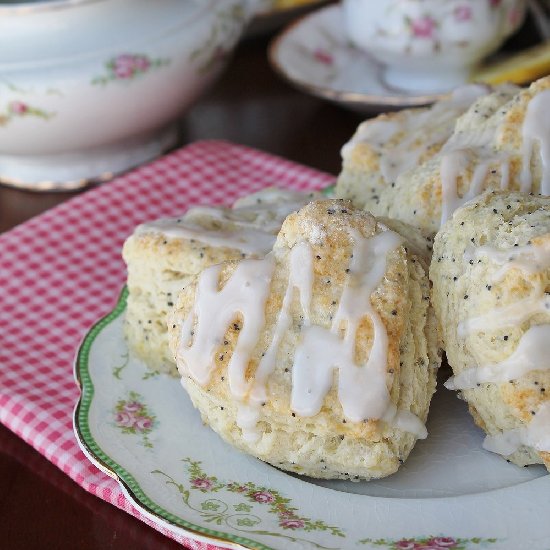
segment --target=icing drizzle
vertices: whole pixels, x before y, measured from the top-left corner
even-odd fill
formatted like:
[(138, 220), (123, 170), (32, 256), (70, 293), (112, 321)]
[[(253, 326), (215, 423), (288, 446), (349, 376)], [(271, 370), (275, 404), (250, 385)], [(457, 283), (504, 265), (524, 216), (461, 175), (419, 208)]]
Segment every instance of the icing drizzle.
[(543, 452), (550, 452), (550, 431), (548, 428), (550, 425), (550, 401), (547, 401), (540, 405), (529, 423), (523, 427), (505, 431), (497, 434), (488, 435), (483, 442), (483, 447), (487, 450), (506, 456), (513, 454), (520, 446), (527, 446)]
[[(533, 370), (544, 371), (550, 370), (550, 324), (531, 325), (522, 336), (514, 352), (503, 361), (482, 365), (464, 370), (447, 381), (444, 385), (449, 389), (471, 389), (482, 383), (500, 383), (519, 378)], [(458, 325), (458, 336), (464, 337), (473, 332), (478, 332), (490, 329), (521, 325), (538, 313), (550, 313), (550, 297), (544, 291), (540, 283), (535, 283), (534, 293), (528, 297), (502, 307), (496, 308), (483, 315), (465, 320)], [(481, 246), (464, 254), (466, 260), (483, 257), (487, 258), (500, 267), (491, 278), (493, 282), (502, 280), (510, 270), (518, 269), (527, 274), (535, 274), (550, 268), (550, 248), (546, 241), (536, 244), (531, 244), (507, 250), (499, 250), (490, 246)], [(483, 445), (485, 449), (506, 456), (511, 455), (522, 446), (532, 447), (537, 450), (550, 452), (550, 401), (545, 401), (538, 408), (530, 422), (523, 427), (488, 435), (485, 439)]]
[[(493, 144), (496, 128), (489, 125), (477, 137), (465, 132), (456, 133), (445, 145), (442, 150), (440, 169), (442, 192), (442, 202), (441, 225), (445, 223), (456, 209), (480, 194), (484, 188), (484, 181), (491, 166), (496, 164), (500, 165), (501, 180), (500, 185), (501, 190), (508, 189), (510, 181), (510, 153), (504, 151), (498, 152), (494, 150)], [(519, 177), (520, 191), (526, 193), (533, 192), (533, 177), (531, 169), (531, 161), (535, 145), (538, 141), (542, 166), (542, 177), (540, 185), (540, 195), (550, 195), (550, 90), (545, 90), (535, 95), (529, 102), (521, 129), (522, 141), (522, 167)], [(476, 156), (476, 166), (472, 176), (466, 187), (467, 191), (460, 197), (458, 193), (458, 177), (465, 177), (465, 169), (472, 156)]]
[[(221, 266), (210, 267), (200, 275), (193, 309), (182, 325), (178, 361), (182, 373), (190, 376), (201, 385), (207, 384), (215, 367), (215, 356), (228, 329), (239, 315), (242, 321), (228, 369), (230, 391), (239, 404), (237, 422), (246, 441), (258, 440), (257, 423), (260, 417), (260, 405), (267, 400), (267, 382), (276, 365), (278, 352), (281, 342), (292, 323), (291, 309), (294, 293), (298, 291), (303, 320), (303, 329), (295, 352), (292, 373), (291, 409), (300, 416), (313, 416), (319, 412), (326, 395), (333, 385), (334, 375), (338, 373), (338, 397), (346, 417), (355, 422), (380, 419), (423, 438), (428, 434), (423, 424), (413, 413), (398, 410), (391, 401), (387, 385), (387, 332), (379, 316), (370, 303), (371, 295), (381, 282), (386, 271), (386, 255), (400, 246), (403, 238), (391, 231), (385, 231), (370, 238), (364, 238), (357, 232), (352, 232), (353, 252), (339, 305), (329, 329), (310, 323), (310, 309), (314, 279), (313, 252), (308, 242), (297, 243), (290, 252), (288, 282), (269, 346), (262, 355), (253, 377), (246, 379), (246, 371), (265, 324), (265, 307), (269, 295), (275, 260), (270, 253), (264, 260), (247, 260), (240, 262), (223, 287), (218, 291)], [(366, 317), (370, 319), (373, 329), (373, 344), (366, 363), (359, 366), (355, 359), (355, 344), (360, 321)]]
[[(456, 118), (466, 111), (475, 100), (489, 92), (489, 88), (485, 86), (476, 84), (470, 84), (458, 88), (447, 98), (436, 103), (428, 109), (406, 111), (402, 113), (402, 119), (379, 119), (361, 124), (353, 137), (342, 149), (341, 153), (344, 160), (350, 157), (354, 148), (357, 143), (368, 143), (380, 156), (380, 171), (386, 183), (394, 182), (399, 175), (418, 165), (420, 157), (432, 147), (447, 140), (452, 133)], [(407, 136), (392, 147), (387, 147), (388, 142), (402, 133)], [(418, 143), (418, 133), (427, 127), (430, 129), (422, 143)]]
[(516, 379), (533, 370), (550, 370), (550, 325), (536, 325), (529, 328), (522, 336), (516, 350), (506, 359), (500, 362), (483, 365), (465, 370), (448, 380), (444, 385), (449, 389), (466, 389), (475, 388), (477, 384), (491, 382), (498, 383)]
[(199, 206), (189, 209), (185, 215), (178, 218), (167, 218), (140, 225), (136, 230), (137, 234), (148, 233), (159, 233), (168, 238), (182, 238), (196, 240), (207, 245), (235, 249), (245, 254), (263, 256), (271, 250), (284, 219), (291, 213), (296, 211), (316, 197), (317, 193), (302, 193), (290, 190), (270, 188), (237, 200), (232, 208)]

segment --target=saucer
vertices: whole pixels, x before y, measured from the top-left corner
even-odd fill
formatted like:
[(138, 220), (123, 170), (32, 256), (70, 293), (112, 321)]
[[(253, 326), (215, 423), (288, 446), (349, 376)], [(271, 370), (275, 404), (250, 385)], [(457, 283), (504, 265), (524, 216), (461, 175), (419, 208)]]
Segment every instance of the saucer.
[(441, 92), (421, 95), (395, 88), (383, 81), (383, 66), (366, 53), (352, 46), (345, 35), (342, 9), (340, 5), (331, 5), (306, 15), (285, 29), (270, 45), (269, 58), (272, 65), (279, 74), (293, 85), (306, 92), (362, 113), (370, 113), (386, 110), (426, 105), (434, 102), (442, 96)]

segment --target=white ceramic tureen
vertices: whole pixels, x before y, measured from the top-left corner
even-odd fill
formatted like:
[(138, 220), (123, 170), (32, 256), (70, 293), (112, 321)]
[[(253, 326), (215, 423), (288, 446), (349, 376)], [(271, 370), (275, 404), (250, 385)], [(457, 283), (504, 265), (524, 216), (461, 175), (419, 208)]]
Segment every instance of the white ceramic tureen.
[(102, 180), (152, 158), (176, 143), (176, 119), (220, 73), (246, 25), (250, 8), (248, 0), (45, 0), (0, 4), (0, 182), (31, 189), (76, 188), (92, 180)]

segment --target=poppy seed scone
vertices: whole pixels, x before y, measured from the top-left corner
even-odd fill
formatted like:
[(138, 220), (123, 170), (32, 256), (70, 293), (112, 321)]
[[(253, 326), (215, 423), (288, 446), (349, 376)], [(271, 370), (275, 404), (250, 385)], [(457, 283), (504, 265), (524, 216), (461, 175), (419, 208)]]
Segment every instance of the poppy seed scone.
[(245, 257), (262, 257), (271, 250), (277, 234), (286, 215), (297, 210), (319, 194), (269, 188), (238, 200), (232, 208), (216, 207), (194, 207), (178, 218), (163, 219), (138, 226), (124, 244), (123, 255), (128, 271), (127, 285), (129, 292), (125, 322), (125, 335), (132, 351), (152, 369), (177, 375), (177, 370), (168, 343), (166, 316), (173, 306), (178, 293), (186, 285), (190, 278), (207, 267), (227, 260)]
[(519, 465), (543, 463), (550, 468), (550, 198), (517, 193), (487, 192), (456, 211), (436, 237), (430, 275), (433, 285), (433, 303), (441, 328), (445, 351), (454, 375), (445, 385), (462, 393), (476, 422), (488, 434), (483, 446)]
[(404, 109), (397, 112), (382, 114), (360, 124), (350, 141), (342, 147), (342, 170), (337, 180), (336, 193), (338, 197), (352, 200), (355, 206), (364, 208), (377, 215), (385, 213), (377, 208), (382, 190), (395, 184), (399, 175), (417, 166), (425, 163), (437, 153), (452, 134), (458, 117), (466, 111), (474, 101), (490, 92), (490, 87), (482, 85), (466, 85), (427, 108)]
[(335, 199), (313, 202), (286, 218), (272, 252), (265, 259), (230, 262), (206, 269), (182, 291), (169, 322), (170, 341), (184, 385), (207, 425), (236, 447), (282, 469), (318, 478), (367, 479), (384, 477), (396, 471), (409, 454), (417, 438), (427, 435), (424, 427), (440, 361), (435, 318), (431, 311), (426, 264), (407, 250), (402, 237), (387, 228), (368, 213), (354, 208), (349, 201)]
[(452, 214), (454, 210), (487, 190), (503, 190), (550, 195), (550, 77), (545, 77), (525, 89), (518, 89), (512, 86), (502, 87), (493, 93), (481, 98), (463, 115), (457, 121), (454, 132), (439, 152), (426, 162), (400, 176), (393, 187), (386, 187), (381, 194), (376, 209), (377, 214), (395, 218), (435, 233)]

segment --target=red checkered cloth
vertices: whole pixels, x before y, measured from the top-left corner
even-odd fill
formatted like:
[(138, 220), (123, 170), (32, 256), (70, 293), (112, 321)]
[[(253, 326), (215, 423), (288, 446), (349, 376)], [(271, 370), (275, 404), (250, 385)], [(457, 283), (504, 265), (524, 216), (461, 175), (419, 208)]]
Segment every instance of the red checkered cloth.
[[(0, 236), (0, 421), (31, 445), (85, 489), (152, 525), (124, 496), (118, 484), (93, 466), (80, 451), (72, 431), (72, 413), (78, 397), (78, 390), (73, 378), (73, 363), (77, 347), (90, 326), (113, 308), (127, 274), (120, 253), (123, 242), (139, 223), (161, 217), (178, 215), (194, 204), (228, 204), (238, 197), (272, 185), (302, 189), (323, 188), (333, 181), (334, 177), (252, 149), (219, 141), (206, 141), (195, 143), (99, 187), (80, 195)], [(181, 537), (164, 529), (165, 534), (194, 549), (212, 549), (216, 547)]]

